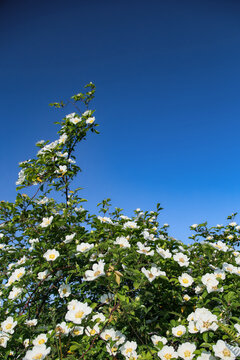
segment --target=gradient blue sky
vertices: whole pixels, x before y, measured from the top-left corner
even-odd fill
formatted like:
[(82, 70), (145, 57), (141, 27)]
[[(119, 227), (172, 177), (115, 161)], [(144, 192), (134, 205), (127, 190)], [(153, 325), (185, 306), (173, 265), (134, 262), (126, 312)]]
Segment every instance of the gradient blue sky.
[(15, 186), (18, 170), (18, 163), (35, 155), (35, 142), (41, 139), (56, 140), (56, 126), (52, 123), (74, 109), (59, 111), (48, 108), (50, 102), (66, 98), (79, 91), (83, 85), (91, 81), (97, 85), (97, 91), (94, 106), (101, 135), (92, 136), (78, 148), (79, 165), (84, 169), (78, 184), (84, 188), (81, 196), (89, 198), (88, 208), (94, 211), (96, 203), (107, 197), (111, 197), (113, 205), (124, 208), (127, 215), (131, 215), (133, 209), (153, 210), (158, 201), (165, 207), (159, 222), (171, 224), (170, 233), (185, 242), (190, 234), (189, 225), (207, 220), (212, 225), (224, 223), (226, 216), (240, 208), (240, 146), (239, 142), (240, 124), (240, 1), (203, 0), (125, 1), (83, 1), (79, 0), (57, 1), (0, 1), (0, 41), (1, 47), (0, 72), (1, 126), (0, 156), (1, 176), (0, 199), (13, 201), (16, 195)]

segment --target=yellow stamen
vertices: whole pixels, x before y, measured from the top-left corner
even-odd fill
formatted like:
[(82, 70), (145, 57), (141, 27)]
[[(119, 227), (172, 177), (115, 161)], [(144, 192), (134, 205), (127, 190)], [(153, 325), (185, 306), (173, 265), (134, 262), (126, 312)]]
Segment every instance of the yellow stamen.
[(230, 357), (229, 356), (232, 354), (230, 352), (226, 347), (222, 352), (224, 356)]
[(75, 314), (75, 318), (83, 318), (81, 317), (85, 314), (84, 313), (83, 311), (79, 311)]

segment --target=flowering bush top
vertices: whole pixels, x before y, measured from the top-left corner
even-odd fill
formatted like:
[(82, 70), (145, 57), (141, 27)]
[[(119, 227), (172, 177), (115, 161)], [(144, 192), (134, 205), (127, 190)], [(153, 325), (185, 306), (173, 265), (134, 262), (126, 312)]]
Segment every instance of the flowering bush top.
[[(22, 162), (17, 184), (19, 190), (33, 185), (38, 186), (35, 194), (31, 197), (19, 191), (14, 203), (1, 201), (0, 214), (1, 297), (0, 320), (0, 359), (42, 360), (47, 359), (59, 360), (94, 359), (158, 359), (211, 360), (215, 358), (230, 360), (238, 358), (240, 354), (240, 310), (239, 306), (240, 286), (240, 254), (237, 249), (239, 243), (240, 227), (233, 220), (236, 214), (230, 215), (230, 224), (208, 228), (206, 223), (192, 225), (194, 243), (187, 245), (167, 235), (168, 224), (160, 225), (158, 218), (162, 209), (158, 203), (155, 211), (144, 212), (137, 208), (131, 218), (123, 214), (121, 209), (110, 210), (110, 198), (98, 204), (100, 215), (92, 215), (81, 206), (84, 201), (79, 195), (79, 189), (72, 189), (72, 181), (79, 171), (74, 153), (77, 144), (86, 138), (89, 131), (97, 133), (94, 111), (87, 108), (95, 93), (95, 86), (91, 83), (86, 86), (86, 91), (73, 96), (71, 101), (77, 110), (77, 102), (85, 106), (84, 112), (67, 114), (60, 123), (59, 138), (51, 143), (42, 140), (37, 143), (39, 150), (35, 158)], [(56, 192), (63, 195), (62, 203), (54, 199)], [(65, 108), (65, 103), (52, 103), (57, 108)]]

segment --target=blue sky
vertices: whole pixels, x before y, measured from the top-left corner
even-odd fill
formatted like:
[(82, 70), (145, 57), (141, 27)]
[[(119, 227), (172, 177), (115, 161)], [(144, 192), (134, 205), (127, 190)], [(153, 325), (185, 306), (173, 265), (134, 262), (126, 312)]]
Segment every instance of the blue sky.
[(78, 148), (78, 161), (83, 170), (78, 185), (85, 187), (81, 195), (89, 200), (87, 207), (94, 211), (96, 203), (107, 197), (112, 197), (112, 205), (124, 208), (127, 215), (131, 215), (133, 209), (153, 210), (158, 201), (165, 207), (159, 222), (171, 224), (170, 233), (185, 242), (190, 234), (189, 225), (208, 220), (211, 225), (222, 223), (231, 212), (240, 210), (240, 174), (239, 159), (240, 107), (239, 103), (240, 85), (240, 1), (203, 0), (199, 1), (176, 0), (142, 1), (80, 1), (2, 1), (0, 5), (0, 39), (1, 47), (0, 70), (1, 126), (0, 156), (1, 176), (0, 199), (13, 201), (16, 195), (15, 186), (18, 170), (18, 163), (35, 155), (35, 142), (41, 139), (56, 139), (56, 126), (52, 123), (73, 110), (56, 111), (48, 107), (48, 103), (66, 98), (79, 91), (83, 85), (91, 81), (98, 86), (94, 106), (101, 135), (91, 137)]

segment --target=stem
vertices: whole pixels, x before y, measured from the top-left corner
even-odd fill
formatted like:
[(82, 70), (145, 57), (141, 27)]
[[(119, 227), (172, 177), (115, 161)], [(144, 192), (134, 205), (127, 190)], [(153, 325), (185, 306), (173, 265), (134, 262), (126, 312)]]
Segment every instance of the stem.
[(60, 360), (62, 360), (62, 348), (61, 339), (61, 335), (59, 332), (59, 342), (60, 356)]
[(112, 315), (115, 310), (119, 307), (120, 303), (119, 301), (112, 309), (109, 315), (109, 318), (107, 322), (103, 327), (101, 331), (95, 336), (91, 343), (89, 347), (82, 355), (79, 359), (80, 360), (80, 359), (84, 359), (84, 357), (89, 351), (93, 346), (95, 342), (100, 335), (109, 323)]

